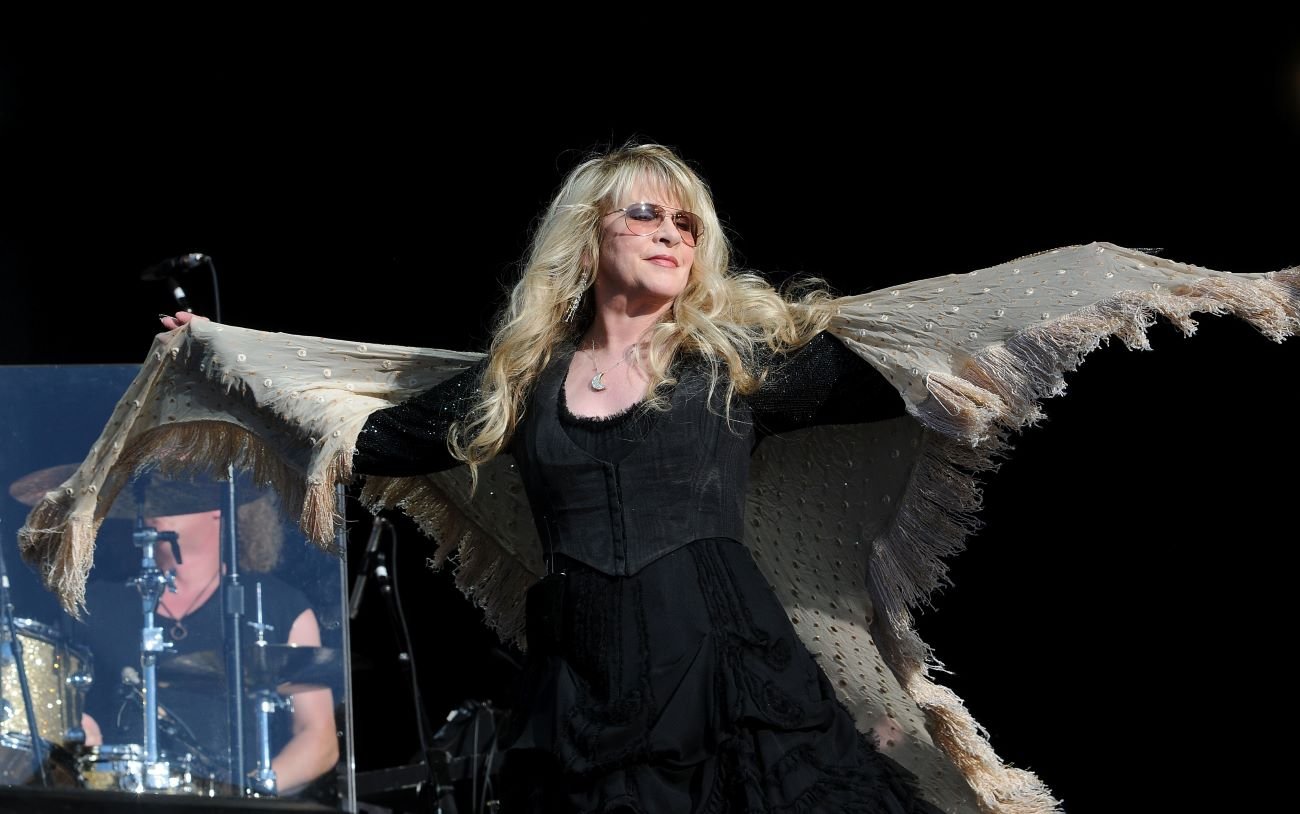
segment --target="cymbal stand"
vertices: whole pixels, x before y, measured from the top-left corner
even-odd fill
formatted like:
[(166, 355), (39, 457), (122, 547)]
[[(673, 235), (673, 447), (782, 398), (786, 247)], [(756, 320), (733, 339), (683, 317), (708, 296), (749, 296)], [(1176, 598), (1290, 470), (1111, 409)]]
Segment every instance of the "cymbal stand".
[[(275, 796), (277, 792), (277, 776), (271, 765), (270, 715), (279, 709), (289, 706), (291, 700), (278, 694), (273, 687), (259, 687), (254, 688), (250, 695), (256, 705), (259, 760), (253, 776), (253, 788), (260, 794), (266, 796)], [(274, 626), (265, 623), (263, 618), (262, 583), (258, 582), (255, 587), (256, 621), (247, 624), (257, 632), (256, 647), (266, 647), (268, 643), (265, 637), (266, 631), (274, 630)]]
[[(225, 656), (227, 685), (230, 689), (227, 695), (228, 719), (230, 723), (229, 738), (229, 781), (239, 797), (246, 797), (245, 776), (244, 708), (243, 677), (243, 620), (245, 616), (244, 586), (240, 582), (239, 550), (235, 469), (232, 465), (227, 465), (227, 482), (225, 492), (225, 508), (222, 514), (223, 542), (222, 549), (222, 566), (225, 570), (224, 589), (222, 593), (222, 608), (225, 636)], [(216, 281), (214, 269), (213, 283), (215, 288)]]
[(158, 568), (154, 553), (157, 541), (165, 541), (171, 545), (175, 561), (182, 562), (177, 532), (161, 531), (145, 525), (143, 515), (145, 479), (136, 481), (137, 495), (137, 515), (133, 543), (141, 549), (141, 572), (126, 584), (134, 584), (142, 599), (143, 625), (141, 631), (141, 662), (144, 685), (144, 753), (143, 782), (146, 790), (160, 790), (168, 788), (169, 766), (159, 760), (157, 660), (158, 654), (172, 646), (163, 639), (163, 629), (156, 624), (155, 612), (162, 594), (165, 590), (176, 591), (174, 570), (164, 573)]

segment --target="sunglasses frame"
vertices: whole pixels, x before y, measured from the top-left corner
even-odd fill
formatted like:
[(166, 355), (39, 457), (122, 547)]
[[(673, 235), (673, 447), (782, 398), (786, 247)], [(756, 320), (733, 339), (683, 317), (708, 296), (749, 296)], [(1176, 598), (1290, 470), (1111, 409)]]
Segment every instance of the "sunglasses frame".
[[(639, 201), (618, 209), (612, 210), (605, 215), (620, 213), (626, 227), (630, 233), (642, 236), (652, 234), (660, 228), (664, 219), (671, 213), (683, 213), (690, 216), (696, 226), (695, 230), (684, 230), (674, 220), (674, 225), (684, 241), (693, 248), (697, 246), (701, 236), (705, 233), (701, 217), (697, 214), (683, 209), (671, 207), (647, 201)], [(638, 232), (628, 224), (627, 216), (630, 211), (641, 207), (650, 207), (652, 212), (656, 215), (657, 221), (652, 229), (647, 232)]]

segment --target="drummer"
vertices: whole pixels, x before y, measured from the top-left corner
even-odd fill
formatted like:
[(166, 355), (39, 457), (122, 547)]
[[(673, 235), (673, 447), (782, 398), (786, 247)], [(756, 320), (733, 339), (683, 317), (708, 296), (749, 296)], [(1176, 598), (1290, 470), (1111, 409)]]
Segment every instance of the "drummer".
[[(229, 701), (224, 672), (225, 636), (220, 593), (222, 583), (221, 524), (224, 483), (175, 481), (153, 476), (144, 489), (144, 523), (160, 531), (176, 531), (181, 556), (178, 562), (169, 544), (160, 541), (154, 549), (158, 568), (164, 573), (174, 570), (176, 592), (165, 591), (157, 604), (154, 623), (171, 647), (158, 659), (160, 760), (182, 761), (185, 753), (227, 777), (229, 750)], [(86, 746), (143, 743), (143, 676), (140, 646), (144, 618), (138, 589), (119, 580), (90, 581), (87, 586), (87, 610), (83, 640), (93, 654), (96, 678), (86, 696)], [(268, 573), (278, 563), (284, 535), (279, 513), (270, 494), (261, 495), (245, 481), (237, 481), (241, 583), (244, 587), (244, 622), (256, 622), (259, 584), (265, 641), (318, 648), (321, 644), (319, 621), (303, 592)], [(272, 715), (272, 768), (279, 796), (296, 796), (336, 767), (339, 755), (331, 689), (315, 683), (291, 695), (291, 715), (281, 710)], [(245, 758), (250, 770), (258, 758), (256, 704), (244, 697)], [(113, 508), (115, 514), (136, 513), (135, 491), (127, 487)], [(258, 631), (246, 625), (244, 644), (255, 643)], [(190, 665), (187, 671), (168, 670), (169, 663)], [(194, 670), (195, 664), (211, 665), (210, 671)]]

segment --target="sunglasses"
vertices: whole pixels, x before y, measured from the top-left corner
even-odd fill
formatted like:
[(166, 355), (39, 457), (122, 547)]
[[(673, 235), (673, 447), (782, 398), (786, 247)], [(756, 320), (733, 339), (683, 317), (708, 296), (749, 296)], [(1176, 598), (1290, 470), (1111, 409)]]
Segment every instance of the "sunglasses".
[(686, 210), (675, 209), (650, 202), (639, 202), (605, 214), (622, 213), (625, 225), (629, 232), (638, 235), (650, 235), (659, 229), (665, 217), (670, 215), (685, 244), (690, 247), (695, 247), (704, 230), (701, 217)]

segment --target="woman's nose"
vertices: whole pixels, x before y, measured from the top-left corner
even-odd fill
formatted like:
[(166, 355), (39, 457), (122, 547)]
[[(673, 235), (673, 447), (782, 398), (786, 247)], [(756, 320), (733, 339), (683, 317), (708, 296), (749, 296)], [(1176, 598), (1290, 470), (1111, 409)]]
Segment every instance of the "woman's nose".
[(661, 241), (670, 246), (674, 246), (682, 240), (681, 234), (672, 218), (665, 216), (661, 221), (657, 229), (653, 234), (653, 240), (657, 242)]

